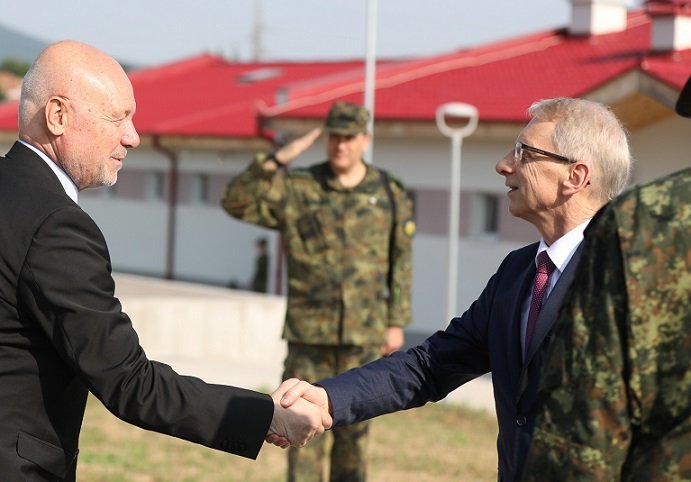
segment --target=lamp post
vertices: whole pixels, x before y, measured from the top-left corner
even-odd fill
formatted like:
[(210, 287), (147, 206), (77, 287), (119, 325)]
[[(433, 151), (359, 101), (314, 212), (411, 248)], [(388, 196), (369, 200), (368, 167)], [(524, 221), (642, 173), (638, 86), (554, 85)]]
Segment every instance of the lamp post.
[[(456, 312), (456, 302), (458, 275), (458, 247), (460, 204), (461, 166), (461, 153), (462, 139), (469, 136), (475, 131), (478, 121), (478, 112), (475, 106), (465, 103), (453, 102), (440, 105), (436, 112), (436, 120), (437, 126), (441, 133), (451, 138), (451, 175), (449, 205), (449, 231), (448, 260), (449, 264), (447, 290), (447, 317), (445, 323), (449, 322)], [(465, 125), (456, 126), (457, 121), (467, 120)], [(455, 121), (453, 126), (449, 124), (449, 120)]]
[(368, 147), (364, 154), (364, 160), (368, 163), (372, 163), (372, 158), (374, 138), (374, 109), (376, 84), (376, 49), (377, 27), (377, 0), (367, 0), (367, 34), (366, 41), (365, 74), (364, 105), (371, 115), (367, 125), (368, 131), (371, 137)]

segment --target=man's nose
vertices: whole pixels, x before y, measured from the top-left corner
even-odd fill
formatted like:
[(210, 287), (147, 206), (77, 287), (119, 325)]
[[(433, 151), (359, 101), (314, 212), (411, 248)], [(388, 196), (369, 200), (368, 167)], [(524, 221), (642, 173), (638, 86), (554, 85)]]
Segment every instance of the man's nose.
[(137, 147), (140, 143), (140, 138), (138, 132), (131, 121), (128, 128), (124, 134), (122, 138), (122, 144), (129, 148), (133, 148)]
[(513, 152), (509, 152), (501, 159), (496, 163), (495, 169), (498, 174), (504, 176), (513, 173), (514, 169), (514, 159)]

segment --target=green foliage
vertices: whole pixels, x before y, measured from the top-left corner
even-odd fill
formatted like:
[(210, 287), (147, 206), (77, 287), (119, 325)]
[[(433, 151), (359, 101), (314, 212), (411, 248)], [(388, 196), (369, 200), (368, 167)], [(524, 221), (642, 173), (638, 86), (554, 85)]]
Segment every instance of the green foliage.
[(30, 63), (22, 60), (11, 58), (5, 58), (0, 64), (0, 70), (5, 71), (11, 72), (20, 77), (24, 76), (30, 67)]

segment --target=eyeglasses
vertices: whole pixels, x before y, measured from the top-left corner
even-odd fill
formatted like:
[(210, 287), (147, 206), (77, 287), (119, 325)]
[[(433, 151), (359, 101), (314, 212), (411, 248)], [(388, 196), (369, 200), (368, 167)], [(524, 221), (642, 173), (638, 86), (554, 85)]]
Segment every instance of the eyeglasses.
[(514, 161), (517, 163), (521, 162), (523, 158), (524, 151), (530, 151), (559, 161), (571, 163), (575, 163), (576, 161), (564, 156), (554, 153), (537, 148), (526, 144), (519, 141), (520, 142), (516, 142), (514, 152)]

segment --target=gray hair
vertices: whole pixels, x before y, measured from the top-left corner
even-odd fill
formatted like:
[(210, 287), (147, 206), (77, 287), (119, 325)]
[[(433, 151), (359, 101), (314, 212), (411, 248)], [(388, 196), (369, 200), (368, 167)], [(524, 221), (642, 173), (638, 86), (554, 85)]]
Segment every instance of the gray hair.
[(41, 55), (33, 63), (25, 75), (22, 82), (19, 106), (18, 107), (18, 121), (20, 132), (29, 125), (39, 109), (47, 103), (48, 92), (48, 88), (46, 80), (46, 76), (42, 71)]
[(629, 149), (627, 132), (608, 106), (597, 102), (574, 98), (556, 98), (535, 102), (527, 111), (534, 119), (556, 123), (552, 138), (552, 142), (559, 153), (571, 159), (588, 164), (592, 172), (590, 180), (595, 196), (605, 204), (623, 191), (629, 180), (633, 161)]

